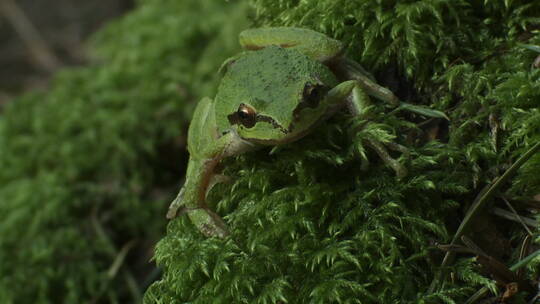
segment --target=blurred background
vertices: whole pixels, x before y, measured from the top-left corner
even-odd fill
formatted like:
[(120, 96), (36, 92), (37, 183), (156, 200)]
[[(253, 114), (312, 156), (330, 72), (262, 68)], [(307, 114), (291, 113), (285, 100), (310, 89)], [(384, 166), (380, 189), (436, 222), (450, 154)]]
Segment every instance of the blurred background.
[(212, 95), (218, 82), (217, 69), (224, 60), (238, 51), (237, 33), (247, 27), (247, 2), (184, 0), (122, 0), (100, 1), (68, 0), (0, 0), (0, 303), (140, 303), (147, 287), (163, 275), (152, 259), (156, 244), (166, 233), (166, 209), (182, 185), (187, 157), (185, 146), (186, 132), (193, 108), (202, 97)]
[(82, 0), (0, 0), (0, 104), (7, 102), (15, 95), (28, 90), (45, 87), (52, 74), (62, 67), (67, 66), (84, 64), (88, 58), (85, 46), (85, 39), (111, 19), (119, 16), (133, 8), (134, 4), (132, 0), (87, 1)]

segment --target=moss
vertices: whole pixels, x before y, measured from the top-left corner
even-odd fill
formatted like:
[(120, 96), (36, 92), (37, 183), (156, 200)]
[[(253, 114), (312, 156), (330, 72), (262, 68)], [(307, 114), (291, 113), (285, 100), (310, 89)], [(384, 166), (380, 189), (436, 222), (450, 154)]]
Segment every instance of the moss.
[[(231, 227), (232, 238), (224, 240), (203, 237), (184, 216), (169, 222), (166, 236), (157, 244), (155, 258), (164, 273), (144, 294), (144, 303), (462, 303), (482, 285), (495, 289), (493, 281), (465, 254), (449, 267), (456, 276), (446, 279), (432, 292), (428, 289), (439, 270), (442, 254), (433, 244), (449, 242), (467, 209), (482, 188), (502, 174), (526, 149), (540, 140), (539, 72), (532, 64), (538, 53), (517, 43), (538, 44), (539, 3), (524, 1), (483, 1), (253, 0), (253, 26), (283, 25), (313, 28), (346, 43), (348, 55), (366, 66), (382, 84), (392, 89), (403, 100), (445, 111), (451, 121), (432, 120), (404, 111), (391, 111), (375, 100), (369, 122), (340, 112), (301, 141), (228, 159), (222, 166), (233, 182), (216, 186), (210, 193), (210, 201)], [(247, 2), (151, 0), (138, 2), (138, 8), (93, 38), (96, 65), (63, 72), (48, 92), (23, 96), (7, 107), (0, 120), (0, 214), (7, 214), (0, 224), (0, 274), (0, 303), (115, 302), (137, 301), (153, 271), (147, 264), (151, 244), (163, 234), (165, 209), (178, 189), (187, 156), (185, 152), (185, 129), (194, 106), (202, 96), (213, 96), (219, 79), (215, 72), (224, 59), (238, 51), (237, 34), (247, 26)], [(540, 157), (536, 154), (500, 192), (527, 216), (524, 204), (540, 191)], [(519, 240), (525, 235), (519, 224), (489, 218), (486, 223), (507, 229), (488, 228), (496, 237), (482, 239), (483, 233), (468, 234), (479, 243), (512, 242), (510, 247), (482, 248), (508, 265), (516, 261)], [(400, 180), (365, 143), (366, 138), (407, 146), (411, 154), (393, 153), (408, 169), (408, 176)], [(112, 279), (107, 273), (121, 252), (129, 252), (119, 271)], [(527, 276), (538, 276), (538, 260), (529, 263)], [(490, 203), (502, 207), (499, 195)], [(367, 172), (362, 159), (370, 161)]]
[[(0, 303), (49, 303), (120, 302), (139, 301), (146, 281), (152, 279), (152, 268), (148, 265), (152, 245), (164, 230), (166, 208), (180, 182), (186, 156), (184, 144), (185, 130), (192, 109), (198, 98), (215, 87), (216, 67), (237, 49), (236, 43), (227, 39), (245, 25), (242, 5), (157, 0), (140, 2), (136, 10), (99, 33), (92, 42), (96, 60), (93, 66), (65, 71), (60, 74), (47, 92), (31, 94), (17, 99), (5, 108), (0, 123), (0, 210), (3, 216), (0, 226)], [(128, 250), (128, 255), (117, 274), (113, 277), (108, 273), (122, 250)], [(193, 23), (194, 18), (206, 15), (205, 22)]]
[[(438, 272), (442, 254), (432, 244), (448, 242), (470, 205), (483, 187), (497, 177), (530, 146), (539, 140), (538, 70), (529, 67), (537, 54), (519, 46), (517, 42), (538, 43), (535, 33), (540, 5), (522, 1), (505, 2), (463, 1), (287, 1), (254, 0), (255, 15), (254, 26), (298, 26), (316, 29), (347, 44), (347, 53), (374, 72), (379, 82), (393, 89), (401, 99), (443, 110), (450, 116), (450, 122), (432, 121), (402, 112), (390, 112), (377, 103), (370, 126), (354, 133), (355, 127), (366, 123), (341, 113), (299, 142), (291, 144), (269, 154), (268, 150), (241, 156), (224, 164), (225, 172), (236, 180), (231, 185), (222, 185), (211, 193), (211, 201), (233, 230), (231, 238), (225, 241), (203, 238), (184, 217), (169, 223), (167, 235), (157, 246), (156, 259), (164, 268), (164, 277), (146, 293), (145, 303), (462, 303), (482, 285), (496, 290), (494, 282), (465, 254), (451, 268), (458, 276), (433, 290), (428, 289)], [(411, 151), (411, 158), (399, 158), (410, 170), (407, 178), (398, 180), (362, 142), (366, 137), (406, 145)], [(538, 192), (539, 157), (535, 155), (501, 191), (524, 211), (523, 203)], [(474, 231), (468, 235), (480, 243), (520, 239), (525, 234), (521, 226), (487, 216), (484, 223), (504, 225), (505, 231), (490, 227), (491, 236), (483, 237)], [(516, 248), (482, 248), (507, 263), (516, 262)], [(368, 172), (362, 170), (360, 159), (364, 152), (371, 163)], [(533, 277), (536, 263), (530, 263), (528, 276)], [(501, 206), (502, 201), (498, 198), (491, 203)]]

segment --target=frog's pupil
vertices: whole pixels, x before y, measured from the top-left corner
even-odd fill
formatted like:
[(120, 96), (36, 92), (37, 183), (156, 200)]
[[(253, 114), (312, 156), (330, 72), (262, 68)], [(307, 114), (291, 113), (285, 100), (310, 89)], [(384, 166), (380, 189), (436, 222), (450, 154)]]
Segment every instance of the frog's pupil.
[(256, 122), (256, 115), (255, 111), (251, 108), (243, 104), (241, 104), (237, 112), (238, 117), (240, 121), (245, 127), (250, 128), (254, 126)]
[(245, 119), (249, 118), (249, 111), (246, 109), (240, 109), (238, 112), (239, 115), (241, 119)]

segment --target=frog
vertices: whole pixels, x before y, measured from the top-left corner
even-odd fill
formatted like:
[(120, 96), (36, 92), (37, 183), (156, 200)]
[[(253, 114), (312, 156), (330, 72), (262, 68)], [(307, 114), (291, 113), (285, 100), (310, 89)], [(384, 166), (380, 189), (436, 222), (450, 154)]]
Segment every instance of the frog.
[[(373, 76), (359, 64), (344, 55), (344, 45), (339, 41), (311, 29), (288, 27), (268, 27), (243, 30), (239, 35), (240, 44), (244, 51), (226, 60), (220, 69), (223, 75), (214, 99), (205, 97), (197, 105), (188, 129), (187, 148), (189, 155), (185, 181), (177, 196), (171, 204), (166, 217), (171, 220), (181, 214), (186, 214), (199, 231), (207, 237), (225, 238), (231, 234), (225, 222), (206, 202), (206, 195), (215, 183), (224, 177), (218, 173), (217, 167), (223, 159), (270, 146), (278, 146), (299, 140), (314, 130), (315, 126), (345, 108), (354, 116), (367, 116), (371, 97), (397, 108), (401, 102), (392, 91), (377, 84)], [(400, 178), (407, 174), (405, 167), (388, 153), (385, 144), (368, 139), (367, 146), (372, 148), (395, 173)], [(405, 151), (405, 147), (399, 146), (396, 150)], [(397, 143), (389, 147), (396, 149)]]

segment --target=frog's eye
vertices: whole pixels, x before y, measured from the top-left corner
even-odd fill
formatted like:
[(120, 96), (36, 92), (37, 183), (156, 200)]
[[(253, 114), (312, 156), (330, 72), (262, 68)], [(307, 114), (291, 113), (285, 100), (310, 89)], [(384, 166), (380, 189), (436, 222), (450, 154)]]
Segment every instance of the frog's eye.
[(302, 98), (303, 96), (302, 103), (303, 103), (308, 107), (314, 108), (318, 106), (321, 100), (325, 97), (327, 92), (328, 92), (328, 88), (322, 84), (318, 84), (306, 83), (305, 87), (304, 88)]
[(231, 124), (235, 124), (239, 123), (248, 128), (250, 128), (254, 126), (257, 120), (257, 114), (255, 110), (251, 107), (247, 105), (241, 103), (238, 109), (235, 113), (234, 113), (228, 116), (228, 118)]

